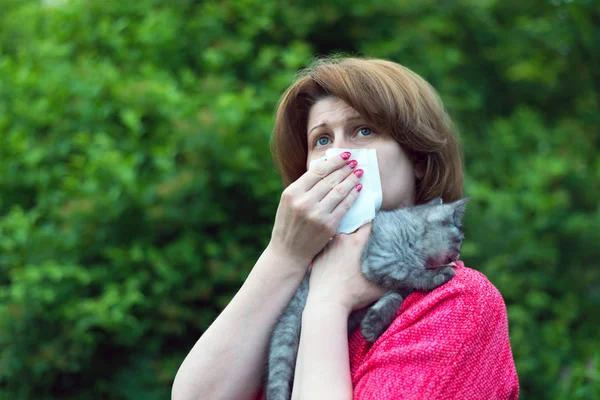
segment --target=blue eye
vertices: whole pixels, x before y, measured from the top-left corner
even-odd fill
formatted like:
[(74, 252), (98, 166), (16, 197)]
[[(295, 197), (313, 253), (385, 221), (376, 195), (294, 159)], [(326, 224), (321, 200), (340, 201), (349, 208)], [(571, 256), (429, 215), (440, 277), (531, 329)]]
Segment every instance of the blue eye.
[(318, 138), (316, 142), (316, 145), (319, 146), (324, 146), (328, 144), (329, 144), (329, 138), (325, 136), (321, 136), (323, 137)]
[(373, 132), (370, 128), (364, 127), (363, 127), (359, 129), (359, 134), (361, 134), (365, 136), (369, 135)]

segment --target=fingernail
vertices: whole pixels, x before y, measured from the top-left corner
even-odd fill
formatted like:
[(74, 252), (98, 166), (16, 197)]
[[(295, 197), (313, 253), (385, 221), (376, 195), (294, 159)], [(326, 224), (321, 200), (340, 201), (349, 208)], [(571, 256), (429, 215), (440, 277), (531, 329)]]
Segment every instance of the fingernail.
[(347, 163), (348, 167), (349, 166), (353, 169), (357, 166), (358, 162), (356, 160), (352, 160), (348, 162)]
[(356, 187), (356, 190), (359, 192), (362, 190), (363, 186), (362, 184), (358, 184)]
[(364, 171), (362, 169), (358, 169), (353, 172), (357, 177), (361, 177), (363, 175)]
[(351, 154), (350, 152), (344, 152), (340, 154), (340, 157), (344, 160), (348, 160), (350, 158)]

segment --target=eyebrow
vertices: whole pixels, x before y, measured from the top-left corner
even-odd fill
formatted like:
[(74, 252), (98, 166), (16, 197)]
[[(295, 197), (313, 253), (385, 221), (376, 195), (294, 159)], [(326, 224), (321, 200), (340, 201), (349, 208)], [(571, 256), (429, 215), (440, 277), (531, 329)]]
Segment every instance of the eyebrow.
[[(363, 120), (364, 118), (360, 116), (354, 116), (346, 119), (346, 123), (347, 121), (358, 120)], [(325, 126), (328, 124), (325, 122), (322, 123), (315, 126), (310, 130), (308, 134), (310, 134), (313, 130), (323, 126)]]

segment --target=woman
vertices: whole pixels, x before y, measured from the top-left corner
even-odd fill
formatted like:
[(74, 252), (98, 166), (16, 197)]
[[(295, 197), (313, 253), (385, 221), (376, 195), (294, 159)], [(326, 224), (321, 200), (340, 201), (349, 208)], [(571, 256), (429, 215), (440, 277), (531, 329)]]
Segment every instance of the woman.
[(484, 276), (458, 262), (455, 276), (451, 281), (429, 293), (414, 293), (408, 296), (391, 326), (372, 346), (365, 342), (358, 330), (347, 336), (348, 314), (375, 301), (384, 293), (361, 276), (359, 260), (371, 227), (365, 225), (352, 234), (332, 237), (343, 216), (360, 194), (361, 167), (352, 161), (351, 153), (331, 158), (308, 171), (309, 161), (322, 157), (327, 148), (376, 149), (383, 192), (382, 210), (426, 202), (439, 195), (446, 203), (459, 199), (463, 192), (462, 157), (455, 130), (434, 89), (416, 74), (397, 64), (382, 60), (351, 58), (330, 58), (317, 61), (302, 74), (283, 96), (277, 112), (272, 144), (273, 155), (286, 187), (281, 197), (270, 242), (236, 296), (193, 347), (178, 371), (173, 388), (173, 399), (253, 399), (260, 395), (269, 335), (281, 312), (289, 301), (312, 262), (309, 296), (305, 307), (294, 385), (293, 399), (517, 399), (518, 383), (508, 337), (506, 310), (501, 295)]

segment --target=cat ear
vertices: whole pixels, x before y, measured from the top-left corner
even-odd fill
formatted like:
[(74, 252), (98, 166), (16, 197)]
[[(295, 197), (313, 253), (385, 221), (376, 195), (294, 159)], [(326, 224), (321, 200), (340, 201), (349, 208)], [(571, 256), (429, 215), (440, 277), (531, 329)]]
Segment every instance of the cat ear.
[(464, 214), (466, 210), (466, 204), (469, 200), (471, 196), (467, 196), (453, 203), (449, 204), (454, 210), (453, 215), (454, 222), (456, 226), (461, 227), (462, 227), (462, 222)]
[(438, 205), (442, 205), (443, 203), (442, 199), (441, 197), (437, 197), (433, 199), (426, 203), (424, 204), (427, 205), (431, 205), (433, 206)]

